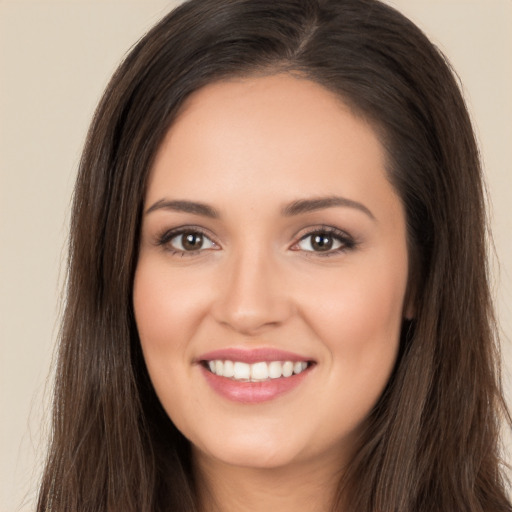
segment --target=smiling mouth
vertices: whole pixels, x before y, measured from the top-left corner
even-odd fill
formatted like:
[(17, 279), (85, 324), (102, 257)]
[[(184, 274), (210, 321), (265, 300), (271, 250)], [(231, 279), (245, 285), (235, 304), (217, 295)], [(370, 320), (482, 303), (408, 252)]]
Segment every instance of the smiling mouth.
[(267, 361), (256, 362), (251, 364), (239, 361), (225, 360), (207, 360), (200, 363), (210, 372), (220, 377), (224, 377), (237, 382), (263, 382), (278, 379), (284, 379), (292, 377), (301, 373), (310, 367), (313, 363), (310, 361)]

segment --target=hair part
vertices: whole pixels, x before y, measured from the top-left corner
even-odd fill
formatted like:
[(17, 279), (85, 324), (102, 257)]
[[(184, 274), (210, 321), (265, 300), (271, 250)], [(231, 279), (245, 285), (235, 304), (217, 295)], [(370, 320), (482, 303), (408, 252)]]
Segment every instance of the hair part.
[(501, 419), (510, 421), (499, 383), (499, 355), (486, 264), (486, 220), (478, 150), (464, 101), (449, 65), (418, 28), (393, 9), (375, 0), (192, 0), (176, 8), (139, 41), (114, 74), (97, 109), (89, 131), (77, 177), (70, 230), (67, 300), (61, 335), (55, 388), (52, 438), (37, 511), (191, 511), (197, 508), (189, 444), (168, 418), (153, 390), (143, 359), (133, 314), (132, 291), (147, 176), (162, 140), (189, 95), (213, 81), (257, 74), (298, 73), (336, 93), (356, 114), (370, 121), (386, 150), (388, 175), (403, 203), (406, 214), (411, 271), (409, 292), (415, 320), (404, 322), (400, 352), (391, 380), (366, 422), (357, 453), (340, 484), (338, 500), (332, 508), (361, 512), (390, 511), (511, 511), (500, 468), (498, 437)]

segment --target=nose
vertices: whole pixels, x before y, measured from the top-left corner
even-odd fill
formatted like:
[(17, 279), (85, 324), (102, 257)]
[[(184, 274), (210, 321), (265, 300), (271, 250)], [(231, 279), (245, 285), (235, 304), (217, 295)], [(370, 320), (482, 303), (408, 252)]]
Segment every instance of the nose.
[(248, 252), (231, 257), (225, 273), (221, 277), (215, 303), (212, 309), (216, 321), (228, 328), (246, 336), (256, 336), (272, 328), (283, 324), (291, 315), (293, 310), (292, 301), (286, 284), (283, 270), (271, 256), (260, 251), (256, 252)]

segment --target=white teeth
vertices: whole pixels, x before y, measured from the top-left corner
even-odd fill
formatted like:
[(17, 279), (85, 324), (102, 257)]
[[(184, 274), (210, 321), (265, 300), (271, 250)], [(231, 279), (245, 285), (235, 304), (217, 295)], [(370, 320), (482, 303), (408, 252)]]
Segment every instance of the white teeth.
[(293, 373), (293, 363), (290, 361), (286, 361), (283, 365), (283, 377), (290, 377)]
[(231, 360), (227, 360), (225, 361), (224, 362), (224, 366), (222, 376), (227, 377), (233, 377), (234, 375), (234, 364)]
[(299, 374), (308, 367), (308, 363), (304, 361), (293, 362), (289, 361), (283, 361), (259, 362), (251, 364), (236, 361), (226, 360), (213, 360), (208, 362), (208, 367), (213, 374), (242, 381), (250, 381), (255, 382), (284, 377), (284, 378)]
[(268, 374), (269, 372), (269, 376), (271, 379), (280, 378), (282, 375), (282, 363), (278, 361), (273, 361), (268, 364), (269, 369)]
[(259, 362), (251, 365), (251, 379), (254, 380), (264, 380), (268, 379), (269, 374), (268, 367), (267, 363), (263, 362)]
[(250, 378), (250, 369), (251, 371), (250, 365), (245, 363), (239, 362), (235, 362), (234, 365), (234, 379), (239, 380), (249, 380)]

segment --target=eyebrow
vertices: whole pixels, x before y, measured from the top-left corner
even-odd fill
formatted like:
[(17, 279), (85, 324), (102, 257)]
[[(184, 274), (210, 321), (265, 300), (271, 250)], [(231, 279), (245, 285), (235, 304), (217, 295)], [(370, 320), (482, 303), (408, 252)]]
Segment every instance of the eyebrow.
[(219, 218), (220, 216), (216, 209), (208, 205), (203, 203), (184, 200), (171, 200), (161, 199), (148, 208), (145, 213), (148, 214), (154, 211), (161, 209), (194, 214), (212, 218)]
[[(376, 220), (374, 215), (366, 206), (359, 202), (346, 198), (338, 196), (329, 196), (307, 199), (300, 199), (292, 202), (284, 207), (281, 211), (282, 215), (288, 217), (316, 211), (323, 209), (335, 207), (347, 207), (354, 208), (361, 211), (373, 220)], [(162, 209), (193, 214), (215, 219), (221, 218), (219, 212), (211, 206), (204, 203), (185, 200), (173, 200), (161, 199), (148, 208), (145, 213), (148, 214), (154, 211)]]
[(373, 214), (366, 206), (359, 202), (346, 198), (338, 196), (328, 196), (309, 199), (302, 199), (294, 201), (283, 208), (281, 213), (285, 216), (293, 216), (333, 207), (345, 207), (354, 208), (363, 212), (373, 220), (377, 220)]

